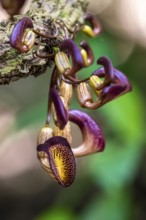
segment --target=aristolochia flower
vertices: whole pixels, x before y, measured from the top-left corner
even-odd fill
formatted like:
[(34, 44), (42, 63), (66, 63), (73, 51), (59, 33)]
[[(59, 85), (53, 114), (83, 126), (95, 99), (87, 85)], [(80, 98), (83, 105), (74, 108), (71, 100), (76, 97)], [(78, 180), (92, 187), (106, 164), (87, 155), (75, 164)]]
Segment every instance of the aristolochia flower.
[[(74, 41), (74, 37), (78, 31), (82, 31), (92, 37), (97, 36), (101, 31), (101, 25), (95, 16), (90, 13), (86, 13), (84, 17), (85, 22), (88, 21), (89, 25), (85, 24), (79, 28), (75, 28), (73, 33), (62, 20), (52, 20), (52, 25), (54, 28), (54, 33), (45, 33), (34, 28), (32, 20), (27, 17), (22, 18), (14, 27), (10, 38), (10, 42), (11, 46), (20, 52), (25, 53), (32, 49), (35, 43), (35, 38), (47, 39), (47, 42), (51, 44), (49, 40), (55, 40), (52, 42), (57, 42), (54, 47), (52, 45), (52, 53), (47, 55), (47, 50), (45, 51), (40, 49), (42, 41), (38, 42), (36, 53), (37, 58), (51, 59), (55, 64), (51, 79), (48, 97), (48, 112), (45, 126), (41, 130), (38, 136), (37, 154), (42, 166), (61, 186), (66, 187), (71, 185), (74, 181), (76, 169), (75, 157), (80, 157), (94, 153), (103, 151), (105, 146), (105, 140), (101, 129), (95, 121), (87, 114), (82, 111), (76, 110), (70, 110), (70, 105), (74, 90), (75, 91), (81, 108), (96, 109), (102, 106), (106, 103), (131, 90), (131, 86), (126, 76), (121, 72), (113, 67), (111, 60), (104, 56), (100, 57), (96, 63), (103, 66), (95, 71), (88, 77), (81, 80), (78, 79), (78, 75), (81, 69), (87, 67), (93, 63), (94, 59), (93, 53), (88, 43), (83, 40), (78, 47)], [(70, 122), (72, 122), (78, 125), (81, 131), (83, 140), (81, 145), (71, 149), (72, 137)], [(54, 123), (54, 128), (50, 128), (50, 119), (52, 116)], [(97, 100), (93, 100), (93, 93), (95, 93)]]

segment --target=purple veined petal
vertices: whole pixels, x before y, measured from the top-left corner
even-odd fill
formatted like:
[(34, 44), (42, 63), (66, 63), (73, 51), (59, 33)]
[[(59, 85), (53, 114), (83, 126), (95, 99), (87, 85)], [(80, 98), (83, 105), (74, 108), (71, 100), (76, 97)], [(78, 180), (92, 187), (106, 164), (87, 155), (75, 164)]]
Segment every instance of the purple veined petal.
[(72, 61), (72, 68), (65, 73), (65, 75), (75, 76), (73, 75), (82, 68), (84, 67), (84, 61), (81, 54), (80, 49), (74, 42), (72, 39), (68, 38), (69, 39), (66, 39), (61, 43), (60, 50), (65, 51), (71, 55)]
[(29, 29), (33, 28), (33, 24), (31, 19), (27, 17), (23, 17), (22, 19), (18, 21), (18, 22), (14, 27), (11, 34), (10, 38), (10, 42), (11, 46), (21, 52), (27, 52), (29, 50), (23, 43), (23, 37), (26, 29), (31, 28)]
[(75, 177), (76, 171), (76, 165), (74, 156), (70, 146), (68, 142), (64, 137), (58, 136), (54, 136), (49, 139), (43, 144), (37, 146), (37, 149), (38, 157), (40, 161), (42, 166), (51, 176), (53, 178), (58, 182), (61, 186), (66, 187), (70, 186), (73, 182)]
[(98, 152), (103, 151), (105, 146), (105, 142), (103, 134), (100, 128), (90, 116), (83, 112), (78, 110), (70, 110), (69, 113), (69, 120), (74, 123), (78, 125), (82, 133), (83, 139), (83, 143), (79, 146), (75, 148), (72, 148), (73, 153), (75, 157), (79, 157), (94, 153)]
[(68, 121), (68, 113), (64, 106), (64, 105), (56, 89), (55, 88), (51, 88), (50, 91), (50, 96), (55, 108), (56, 115), (57, 119), (57, 121), (55, 121), (55, 124), (61, 129), (63, 129), (67, 123)]
[(102, 27), (99, 21), (96, 16), (89, 12), (88, 12), (84, 15), (84, 19), (88, 21), (88, 23), (89, 21), (92, 27), (92, 30), (94, 34), (94, 36), (95, 36), (99, 35), (102, 31)]

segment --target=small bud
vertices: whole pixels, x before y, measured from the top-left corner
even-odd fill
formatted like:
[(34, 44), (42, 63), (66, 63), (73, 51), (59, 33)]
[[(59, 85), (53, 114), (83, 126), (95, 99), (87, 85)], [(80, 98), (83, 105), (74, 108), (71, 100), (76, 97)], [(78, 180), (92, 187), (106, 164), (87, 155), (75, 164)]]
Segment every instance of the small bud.
[(84, 61), (84, 65), (87, 66), (91, 65), (94, 61), (94, 56), (91, 48), (87, 42), (83, 40), (83, 41), (80, 42), (80, 45), (83, 49), (81, 51), (82, 56)]
[(48, 126), (44, 126), (46, 127), (43, 127), (40, 131), (38, 135), (37, 145), (38, 143), (38, 145), (41, 144), (45, 143), (47, 140), (53, 136), (53, 132), (51, 128)]
[(100, 34), (102, 30), (102, 29), (101, 25), (96, 16), (88, 12), (84, 15), (85, 22), (86, 21), (87, 21), (91, 24), (91, 28), (89, 25), (84, 25), (82, 31), (83, 29), (83, 33), (84, 31), (88, 36), (93, 37), (94, 37)]
[(96, 35), (94, 34), (92, 28), (88, 25), (84, 25), (82, 29), (82, 31), (86, 33), (88, 36), (93, 37)]
[(81, 52), (84, 62), (85, 66), (88, 66), (88, 59), (87, 52), (83, 49), (82, 48)]
[[(22, 53), (25, 53), (29, 51), (30, 49), (23, 43), (24, 39), (24, 35), (26, 38), (27, 40), (26, 40), (28, 44), (28, 35), (28, 33), (26, 37), (25, 35), (27, 33), (25, 32), (28, 28), (29, 29), (33, 28), (33, 24), (31, 19), (27, 17), (23, 17), (22, 19), (18, 21), (18, 22), (14, 27), (11, 34), (10, 39), (10, 43), (12, 47), (16, 49)], [(34, 39), (33, 41), (31, 37), (31, 44), (34, 43)], [(31, 35), (32, 37), (32, 34)]]
[(22, 41), (24, 46), (26, 46), (27, 50), (29, 50), (33, 47), (35, 40), (35, 33), (31, 30), (26, 30), (23, 37)]
[(86, 107), (86, 103), (88, 102), (92, 102), (93, 101), (92, 96), (90, 92), (89, 87), (87, 83), (83, 82), (84, 83), (80, 83), (77, 87), (77, 94), (78, 100), (81, 105), (83, 108)]
[(104, 82), (98, 77), (99, 76), (93, 75), (91, 77), (90, 75), (89, 83), (90, 85), (93, 89), (96, 95), (99, 96), (99, 95), (101, 91), (97, 89), (99, 88), (98, 87)]
[(70, 70), (71, 68), (70, 62), (68, 56), (63, 52), (58, 52), (55, 56), (55, 63), (58, 69), (61, 74), (64, 74)]
[(60, 94), (63, 98), (64, 96), (65, 103), (66, 101), (67, 106), (70, 106), (71, 99), (73, 94), (73, 86), (70, 84), (66, 83), (63, 81), (62, 80), (60, 87), (59, 92), (60, 90)]
[(84, 61), (80, 51), (80, 49), (75, 43), (72, 39), (68, 38), (63, 41), (62, 42), (60, 46), (60, 50), (62, 51), (66, 51), (70, 56), (72, 61), (72, 65), (70, 70), (69, 68), (68, 70), (64, 72), (64, 74), (66, 77), (70, 76), (74, 76), (77, 72), (78, 71), (82, 68), (83, 68), (84, 64)]

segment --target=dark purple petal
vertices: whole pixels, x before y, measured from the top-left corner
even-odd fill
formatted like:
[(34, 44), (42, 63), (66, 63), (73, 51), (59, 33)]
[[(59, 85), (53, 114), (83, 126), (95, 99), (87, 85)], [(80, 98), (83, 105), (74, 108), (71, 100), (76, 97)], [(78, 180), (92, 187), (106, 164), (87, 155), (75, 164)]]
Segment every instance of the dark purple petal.
[(61, 186), (66, 187), (70, 186), (73, 182), (75, 177), (76, 171), (76, 165), (74, 156), (70, 146), (67, 140), (64, 138), (60, 136), (54, 136), (46, 141), (44, 144), (38, 145), (37, 149), (38, 153), (38, 157), (40, 160), (42, 166)]
[(112, 84), (108, 86), (104, 87), (99, 96), (99, 99), (102, 100), (102, 103), (106, 103), (126, 93), (130, 91), (131, 91), (132, 87), (127, 77), (121, 72), (116, 69), (114, 69), (114, 79)]
[(33, 28), (33, 24), (31, 19), (27, 17), (23, 17), (22, 19), (18, 21), (18, 22), (14, 27), (11, 34), (10, 38), (10, 42), (11, 46), (21, 52), (27, 52), (28, 50), (28, 48), (24, 45), (23, 44), (22, 40), (26, 29), (29, 28)]
[(99, 35), (102, 31), (102, 28), (100, 23), (96, 16), (89, 12), (88, 12), (84, 15), (84, 19), (88, 21), (88, 23), (89, 21), (92, 27), (93, 32), (95, 36)]
[(86, 41), (81, 41), (80, 45), (87, 53), (87, 61), (88, 65), (91, 65), (94, 61), (94, 56), (91, 48)]
[[(97, 101), (92, 103), (91, 102), (87, 102), (85, 107), (89, 109), (96, 109), (102, 106), (106, 103), (128, 92), (132, 90), (132, 88), (131, 84), (128, 79), (123, 73), (118, 70), (114, 68), (113, 69), (113, 74), (114, 76), (111, 83), (108, 85), (104, 85), (104, 87), (102, 88)], [(106, 76), (105, 68), (101, 68), (97, 70), (92, 74), (101, 78)], [(99, 91), (99, 86), (98, 89)]]
[(120, 85), (124, 87), (125, 86), (124, 94), (125, 93), (126, 93), (132, 90), (132, 86), (125, 74), (124, 74), (120, 71), (114, 68), (114, 78), (113, 83), (114, 83), (120, 86)]
[(104, 88), (105, 86), (111, 84), (109, 83), (113, 82), (114, 76), (114, 69), (112, 63), (109, 58), (108, 58), (104, 56), (102, 57), (101, 57), (97, 60), (97, 64), (103, 65), (105, 73), (105, 78), (103, 84), (100, 85), (99, 88), (100, 89)]
[(61, 43), (60, 50), (64, 51), (70, 54), (68, 55), (71, 55), (72, 61), (72, 68), (70, 70), (66, 71), (65, 75), (69, 75), (72, 76), (79, 70), (84, 66), (84, 61), (81, 54), (79, 47), (78, 48), (76, 44), (75, 44), (73, 40), (68, 38), (69, 39), (66, 39)]
[(105, 142), (103, 134), (101, 130), (101, 129), (91, 117), (85, 113), (81, 111), (77, 110), (70, 110), (69, 113), (69, 120), (72, 122), (76, 123), (79, 127), (82, 133), (83, 139), (83, 143), (79, 146), (77, 148), (73, 148), (72, 150), (75, 157), (85, 156), (86, 155), (98, 152), (103, 151), (105, 146)]
[[(113, 78), (112, 83), (120, 85), (125, 85), (127, 89), (126, 90), (127, 92), (131, 90), (132, 88), (131, 84), (125, 74), (115, 68), (113, 68), (113, 76), (114, 74)], [(106, 74), (105, 69), (106, 68), (101, 67), (103, 68), (98, 69), (92, 73), (94, 74), (92, 75), (95, 75), (101, 78), (105, 77)]]
[(122, 92), (123, 94), (126, 88), (125, 86), (114, 85), (110, 85), (110, 86), (105, 87), (101, 92), (99, 96), (99, 99), (101, 99), (103, 104), (104, 104), (112, 100), (121, 95), (122, 95)]
[(54, 105), (57, 118), (57, 122), (56, 120), (55, 123), (60, 129), (63, 129), (67, 123), (68, 121), (68, 113), (64, 106), (64, 105), (56, 89), (55, 88), (51, 88), (50, 91), (50, 96), (52, 101)]

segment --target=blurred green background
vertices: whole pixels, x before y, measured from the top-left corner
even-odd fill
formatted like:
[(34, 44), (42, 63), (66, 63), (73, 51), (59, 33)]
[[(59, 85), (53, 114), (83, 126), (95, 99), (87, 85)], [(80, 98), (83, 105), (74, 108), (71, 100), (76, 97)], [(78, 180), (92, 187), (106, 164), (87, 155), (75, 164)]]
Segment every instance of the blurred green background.
[[(102, 55), (109, 56), (112, 61), (114, 66), (122, 71), (127, 75), (133, 86), (132, 92), (121, 97), (107, 104), (98, 110), (91, 111), (87, 111), (102, 128), (106, 141), (106, 147), (104, 152), (77, 159), (77, 172), (75, 182), (68, 188), (62, 188), (55, 182), (42, 170), (36, 156), (36, 140), (38, 132), (44, 124), (46, 115), (47, 105), (47, 96), (51, 71), (50, 69), (43, 75), (37, 78), (30, 77), (0, 88), (0, 117), (1, 121), (0, 126), (0, 219), (9, 220), (46, 220), (50, 219), (55, 220), (146, 220), (146, 166), (145, 121), (146, 101), (145, 96), (146, 88), (145, 84), (146, 80), (146, 51), (145, 46), (135, 42), (132, 38), (128, 37), (123, 38), (120, 33), (116, 35), (109, 27), (104, 18), (104, 14), (100, 13), (99, 16), (104, 28), (104, 32), (97, 39), (90, 39), (82, 33), (78, 34), (76, 42), (78, 43), (83, 39), (88, 41), (93, 49), (96, 59)], [(73, 126), (73, 145), (75, 146), (81, 142), (81, 138), (77, 127)], [(90, 75), (92, 71), (98, 68), (95, 61), (93, 66), (82, 72), (81, 75)], [(75, 96), (71, 108), (76, 109), (80, 109)]]

